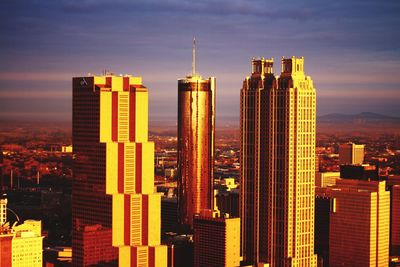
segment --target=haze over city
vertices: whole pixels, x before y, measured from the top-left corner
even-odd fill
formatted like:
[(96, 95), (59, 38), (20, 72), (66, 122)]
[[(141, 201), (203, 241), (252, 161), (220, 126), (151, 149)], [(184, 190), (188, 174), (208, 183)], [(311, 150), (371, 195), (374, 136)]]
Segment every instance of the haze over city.
[[(204, 77), (217, 76), (217, 120), (226, 117), (239, 118), (239, 90), (242, 85), (243, 75), (249, 73), (249, 60), (253, 57), (274, 57), (278, 63), (281, 56), (304, 56), (307, 73), (313, 77), (317, 90), (317, 115), (333, 113), (357, 113), (367, 111), (400, 117), (399, 45), (400, 3), (394, 0), (378, 1), (337, 1), (331, 2), (309, 1), (195, 1), (106, 1), (33, 1), (20, 0), (2, 2), (0, 32), (0, 119), (71, 120), (71, 77), (85, 75), (89, 73), (101, 74), (104, 69), (118, 74), (124, 73), (143, 76), (143, 82), (149, 89), (150, 120), (168, 117), (175, 119), (177, 110), (176, 81), (191, 72), (191, 41), (194, 35), (198, 43), (198, 70)], [(276, 73), (280, 71), (280, 64), (275, 64)]]

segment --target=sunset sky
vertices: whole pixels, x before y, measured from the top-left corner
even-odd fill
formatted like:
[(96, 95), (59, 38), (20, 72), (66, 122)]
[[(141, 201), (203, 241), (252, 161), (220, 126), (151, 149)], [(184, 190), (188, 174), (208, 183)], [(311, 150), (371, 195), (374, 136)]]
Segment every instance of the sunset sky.
[(275, 57), (275, 75), (280, 73), (280, 57), (305, 56), (305, 73), (311, 76), (317, 89), (318, 115), (333, 113), (356, 113), (367, 111), (400, 117), (400, 0), (373, 1), (369, 0), (307, 1), (266, 1), (224, 0), (220, 1), (202, 0), (143, 0), (139, 1), (117, 0), (14, 0), (2, 2), (0, 10), (0, 118), (51, 120), (71, 120), (71, 78), (89, 73), (101, 74), (104, 68), (118, 74), (125, 73), (143, 77), (143, 81), (150, 91), (150, 120), (164, 117), (175, 118), (177, 110), (177, 80), (191, 72), (191, 48), (193, 35), (198, 43), (197, 71), (204, 77), (213, 76), (217, 77), (217, 117), (239, 117), (239, 92), (244, 78), (250, 74), (250, 61), (252, 57)]

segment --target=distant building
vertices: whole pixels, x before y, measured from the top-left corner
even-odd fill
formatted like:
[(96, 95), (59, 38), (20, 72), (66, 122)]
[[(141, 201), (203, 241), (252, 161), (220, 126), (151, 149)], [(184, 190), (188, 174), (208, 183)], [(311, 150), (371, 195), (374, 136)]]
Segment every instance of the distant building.
[(174, 168), (166, 168), (164, 171), (164, 176), (168, 178), (174, 178), (176, 176), (177, 170)]
[(317, 172), (316, 175), (315, 182), (315, 186), (318, 187), (324, 187), (331, 186), (335, 185), (337, 180), (340, 179), (340, 172)]
[(163, 231), (164, 232), (177, 231), (178, 227), (178, 204), (177, 197), (171, 197), (163, 196), (161, 199), (161, 227)]
[(73, 146), (71, 145), (63, 145), (61, 148), (61, 152), (66, 153), (72, 153), (73, 151)]
[(3, 190), (3, 189), (5, 186), (3, 178), (3, 171), (4, 165), (3, 161), (4, 161), (3, 157), (3, 152), (1, 148), (0, 149), (0, 191)]
[[(23, 224), (16, 225), (11, 228), (8, 224), (2, 223), (0, 230), (0, 267), (42, 267), (43, 261), (42, 251), (43, 247), (43, 237), (41, 233), (41, 221), (29, 220), (25, 220)], [(1, 199), (1, 209), (6, 209), (7, 200)]]
[(386, 185), (385, 181), (339, 180), (335, 188), (329, 190), (330, 196), (333, 200), (330, 217), (329, 242), (329, 267), (350, 266), (358, 267), (369, 266), (388, 266), (389, 260), (389, 234), (390, 212), (390, 192), (386, 191)]
[(0, 226), (2, 226), (6, 223), (7, 219), (7, 199), (0, 199)]
[(394, 256), (399, 256), (400, 259), (400, 179), (397, 178), (397, 182), (393, 177), (389, 177), (388, 183), (393, 184), (389, 187), (391, 191), (391, 223), (390, 221), (391, 229), (391, 235), (390, 254)]
[[(100, 262), (111, 262), (116, 261), (116, 256), (118, 255), (118, 251), (112, 246), (112, 229), (108, 228), (104, 228), (99, 224), (94, 225), (85, 225), (80, 231), (75, 234), (74, 239), (74, 257), (79, 257), (82, 259), (81, 266), (89, 266), (97, 264)], [(86, 252), (83, 256), (80, 254)]]
[(184, 267), (193, 266), (193, 235), (178, 235), (174, 233), (170, 233), (170, 234), (166, 241), (168, 245), (168, 267)]
[(219, 212), (208, 210), (202, 210), (200, 214), (194, 217), (194, 267), (233, 267), (240, 266), (240, 218), (229, 218), (219, 217)]
[(222, 181), (221, 185), (222, 185), (226, 187), (226, 191), (231, 191), (232, 189), (236, 189), (238, 186), (238, 184), (236, 183), (234, 178), (226, 178), (222, 179)]
[(365, 181), (371, 180), (378, 181), (379, 179), (379, 169), (374, 165), (364, 164), (358, 165), (342, 164), (344, 165), (340, 165), (340, 178), (346, 179), (367, 180)]
[(341, 165), (348, 164), (363, 164), (364, 162), (364, 149), (365, 145), (361, 144), (359, 144), (349, 143), (351, 142), (339, 145), (339, 164)]
[(44, 249), (44, 255), (45, 267), (70, 267), (72, 262), (72, 248), (70, 247), (48, 247)]
[(239, 211), (240, 204), (239, 203), (239, 190), (235, 189), (232, 190), (224, 192), (218, 192), (215, 197), (216, 205), (222, 214), (229, 214), (231, 218), (232, 217), (238, 217), (240, 216)]

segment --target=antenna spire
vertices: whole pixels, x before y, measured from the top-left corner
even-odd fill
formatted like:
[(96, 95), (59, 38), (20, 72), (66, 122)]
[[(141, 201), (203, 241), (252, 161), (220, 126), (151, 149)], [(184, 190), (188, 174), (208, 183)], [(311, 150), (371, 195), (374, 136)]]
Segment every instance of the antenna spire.
[(192, 77), (196, 76), (196, 53), (195, 55), (196, 51), (196, 41), (194, 36), (193, 40), (192, 55)]

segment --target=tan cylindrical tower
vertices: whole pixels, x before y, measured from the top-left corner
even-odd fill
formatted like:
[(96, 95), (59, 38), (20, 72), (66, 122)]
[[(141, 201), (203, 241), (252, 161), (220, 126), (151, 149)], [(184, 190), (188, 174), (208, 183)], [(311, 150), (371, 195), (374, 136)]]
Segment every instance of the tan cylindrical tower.
[(194, 214), (199, 213), (203, 209), (211, 209), (213, 200), (212, 187), (213, 180), (214, 142), (215, 106), (215, 88), (216, 80), (213, 76), (207, 80), (193, 73), (194, 74), (183, 79), (178, 80), (178, 168), (179, 172), (178, 181), (178, 191), (179, 217), (182, 224), (193, 226), (193, 218)]

